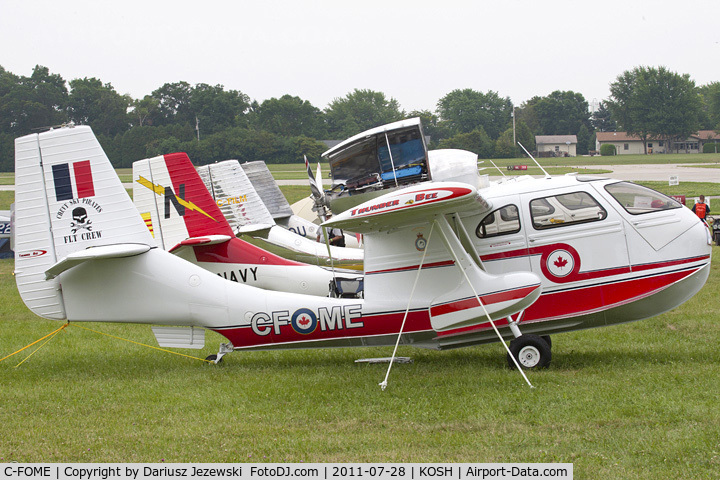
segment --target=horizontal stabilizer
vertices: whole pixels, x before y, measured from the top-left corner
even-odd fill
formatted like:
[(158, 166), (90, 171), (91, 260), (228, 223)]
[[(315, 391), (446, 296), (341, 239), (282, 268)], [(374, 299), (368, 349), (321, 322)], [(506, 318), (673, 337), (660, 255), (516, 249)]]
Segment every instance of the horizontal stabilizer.
[(276, 226), (276, 224), (249, 224), (237, 228), (236, 231), (237, 234), (246, 234), (258, 236), (262, 237), (266, 237), (270, 229)]
[(90, 260), (127, 257), (141, 254), (147, 252), (152, 247), (142, 244), (122, 244), (118, 245), (110, 245), (94, 247), (71, 253), (44, 272), (47, 280), (55, 278), (61, 273), (73, 267)]
[(169, 348), (181, 348), (200, 349), (204, 347), (205, 343), (205, 331), (203, 328), (191, 327), (178, 327), (152, 326), (151, 328), (155, 336), (159, 346)]
[(186, 239), (182, 241), (168, 250), (169, 252), (173, 253), (177, 250), (182, 247), (190, 247), (202, 245), (211, 245), (223, 243), (235, 238), (227, 235), (208, 235), (203, 237), (194, 237)]

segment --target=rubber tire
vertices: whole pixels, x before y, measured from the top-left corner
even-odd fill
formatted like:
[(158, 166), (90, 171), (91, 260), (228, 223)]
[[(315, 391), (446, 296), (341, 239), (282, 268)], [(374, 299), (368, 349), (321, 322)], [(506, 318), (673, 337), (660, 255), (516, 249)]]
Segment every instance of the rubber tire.
[(552, 341), (550, 335), (542, 335), (541, 338), (546, 341), (546, 342), (551, 349), (552, 347)]
[[(509, 348), (512, 354), (518, 361), (520, 367), (527, 370), (547, 368), (551, 361), (551, 349), (547, 342), (540, 336), (532, 334), (524, 334), (519, 337), (511, 341)], [(508, 364), (510, 368), (516, 368), (515, 364), (510, 356), (507, 355)]]
[[(216, 354), (212, 354), (212, 355), (207, 356), (205, 360), (215, 363), (217, 358), (217, 356)], [(222, 356), (219, 361), (216, 362), (218, 363), (222, 362)]]

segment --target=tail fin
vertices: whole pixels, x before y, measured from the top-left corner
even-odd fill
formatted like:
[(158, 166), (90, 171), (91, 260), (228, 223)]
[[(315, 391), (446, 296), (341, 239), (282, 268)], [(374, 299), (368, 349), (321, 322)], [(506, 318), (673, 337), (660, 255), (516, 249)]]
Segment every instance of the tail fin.
[(23, 300), (34, 313), (49, 319), (64, 319), (66, 315), (58, 278), (46, 280), (46, 272), (57, 263), (67, 259), (69, 255), (94, 247), (123, 244), (156, 245), (91, 129), (85, 125), (51, 130), (43, 133), (24, 136), (15, 140), (16, 174), (15, 213), (15, 270), (17, 286)]
[(170, 249), (187, 238), (211, 235), (223, 235), (234, 236), (232, 229), (200, 178), (186, 153), (175, 153), (138, 161), (133, 163), (133, 188), (135, 204), (155, 236), (165, 249)]
[(286, 199), (269, 170), (265, 162), (261, 161), (245, 162), (241, 165), (247, 176), (260, 197), (274, 219), (284, 218), (293, 215), (292, 209)]
[(232, 228), (236, 230), (240, 227), (248, 225), (274, 225), (275, 221), (237, 160), (229, 160), (217, 163), (198, 167), (197, 171), (222, 212), (228, 220)]

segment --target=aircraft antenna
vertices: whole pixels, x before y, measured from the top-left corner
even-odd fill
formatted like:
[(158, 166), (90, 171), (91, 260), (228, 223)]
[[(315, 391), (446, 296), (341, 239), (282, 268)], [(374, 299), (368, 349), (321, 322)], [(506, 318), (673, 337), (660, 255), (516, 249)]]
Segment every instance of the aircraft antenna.
[(379, 385), (383, 392), (386, 388), (388, 379), (396, 354), (404, 327), (409, 311), (416, 287), (425, 259), (427, 253), (435, 222), (433, 221), (429, 232), (422, 258), (418, 267), (417, 273), (409, 298), (405, 313), (402, 321), (401, 326), (386, 374), (385, 379)]
[(488, 159), (493, 166), (500, 172), (503, 177), (507, 176), (504, 173), (492, 160)]
[(539, 163), (528, 151), (519, 141), (518, 143), (525, 152), (535, 163), (542, 171), (545, 174), (545, 178), (551, 178), (551, 177)]

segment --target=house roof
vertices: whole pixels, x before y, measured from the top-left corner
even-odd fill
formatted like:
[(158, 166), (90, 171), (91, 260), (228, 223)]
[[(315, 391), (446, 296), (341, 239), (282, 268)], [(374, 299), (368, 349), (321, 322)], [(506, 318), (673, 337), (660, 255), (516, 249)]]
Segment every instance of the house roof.
[(717, 132), (713, 130), (699, 130), (695, 136), (702, 140), (720, 140), (720, 133)]
[(598, 142), (626, 141), (641, 141), (641, 139), (634, 135), (629, 135), (625, 132), (596, 132), (596, 138)]
[(542, 135), (540, 136), (535, 136), (536, 144), (565, 144), (569, 141), (572, 145), (577, 143), (577, 139), (576, 135)]
[[(642, 141), (640, 137), (633, 135), (629, 135), (625, 132), (596, 132), (596, 138), (598, 142), (613, 142)], [(720, 140), (720, 134), (712, 130), (702, 130), (690, 136), (690, 138), (696, 138), (702, 140), (706, 140), (710, 139), (715, 140)], [(662, 139), (656, 138), (647, 138), (652, 141)]]

